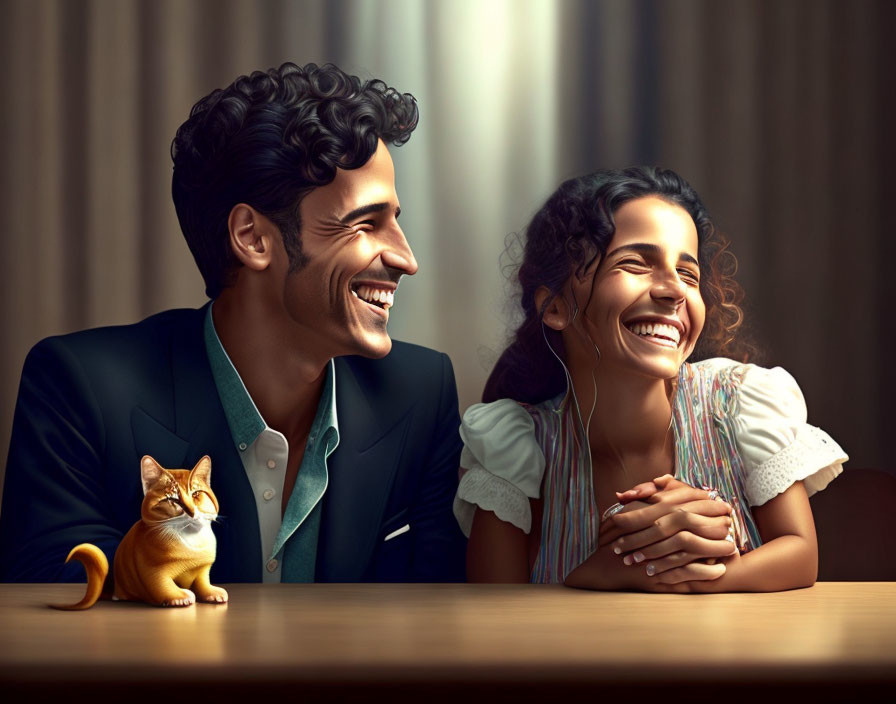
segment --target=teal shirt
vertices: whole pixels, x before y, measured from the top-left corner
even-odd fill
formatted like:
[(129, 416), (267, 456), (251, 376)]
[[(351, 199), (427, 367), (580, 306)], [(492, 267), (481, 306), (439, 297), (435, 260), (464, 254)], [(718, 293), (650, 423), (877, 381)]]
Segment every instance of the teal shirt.
[[(270, 535), (262, 535), (263, 568), (273, 573), (279, 568), (282, 582), (313, 582), (320, 521), (321, 501), (328, 484), (327, 458), (337, 447), (339, 440), (335, 392), (335, 367), (332, 360), (328, 364), (321, 396), (308, 438), (298, 475), (270, 551), (265, 551), (264, 542), (270, 543)], [(263, 533), (270, 522), (262, 520), (261, 511), (279, 510), (280, 502), (266, 507), (257, 482), (252, 480), (265, 472), (259, 472), (253, 446), (264, 435), (283, 437), (267, 426), (220, 341), (214, 327), (212, 305), (208, 306), (204, 326), (205, 345), (213, 377), (235, 445), (256, 495), (256, 504), (259, 508), (259, 524)]]

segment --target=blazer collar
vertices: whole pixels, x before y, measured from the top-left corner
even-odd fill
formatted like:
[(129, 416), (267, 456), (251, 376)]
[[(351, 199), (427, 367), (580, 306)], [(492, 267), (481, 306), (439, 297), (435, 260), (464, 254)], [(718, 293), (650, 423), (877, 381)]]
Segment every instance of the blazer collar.
[[(414, 406), (391, 404), (387, 389), (380, 388), (382, 380), (366, 365), (358, 366), (348, 358), (336, 358), (336, 402), (340, 438), (338, 447), (328, 458), (329, 483), (324, 499), (317, 553), (316, 581), (360, 581), (379, 540), (379, 529), (405, 444)], [(222, 509), (220, 524), (216, 526), (218, 554), (212, 576), (226, 565), (227, 581), (258, 581), (261, 559), (257, 512), (252, 489), (233, 441), (208, 360), (202, 331), (208, 305), (184, 317), (172, 333), (170, 351), (174, 413), (174, 434), (167, 432), (144, 413), (135, 414), (135, 425), (154, 444), (161, 443), (163, 435), (169, 435), (168, 453), (181, 459), (171, 466), (191, 467), (205, 453), (212, 458), (212, 485)]]

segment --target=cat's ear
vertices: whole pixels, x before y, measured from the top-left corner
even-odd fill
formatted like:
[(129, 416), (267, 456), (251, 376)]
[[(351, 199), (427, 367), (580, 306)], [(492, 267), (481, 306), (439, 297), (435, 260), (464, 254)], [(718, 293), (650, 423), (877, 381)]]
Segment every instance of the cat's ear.
[(228, 218), (228, 228), (230, 236), (230, 245), (233, 252), (242, 265), (257, 271), (262, 271), (270, 265), (272, 254), (272, 233), (273, 223), (247, 204), (239, 203), (232, 208)]
[(144, 496), (149, 490), (153, 486), (158, 482), (165, 470), (150, 456), (146, 455), (141, 460), (141, 474)]
[(204, 482), (206, 485), (210, 486), (211, 461), (209, 456), (205, 454), (197, 463), (191, 471), (190, 478), (191, 482), (194, 479)]

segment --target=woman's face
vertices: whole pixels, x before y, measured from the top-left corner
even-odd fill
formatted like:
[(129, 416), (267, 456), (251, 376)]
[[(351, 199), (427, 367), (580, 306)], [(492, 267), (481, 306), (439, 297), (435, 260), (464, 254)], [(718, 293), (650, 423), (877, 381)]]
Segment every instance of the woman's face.
[(573, 276), (573, 292), (584, 314), (579, 316), (600, 353), (600, 368), (633, 371), (650, 377), (666, 379), (676, 376), (682, 364), (692, 352), (704, 325), (705, 307), (699, 288), (698, 237), (694, 221), (685, 210), (658, 197), (648, 196), (627, 202), (615, 212), (616, 231), (605, 256), (596, 267), (595, 276), (579, 281)]

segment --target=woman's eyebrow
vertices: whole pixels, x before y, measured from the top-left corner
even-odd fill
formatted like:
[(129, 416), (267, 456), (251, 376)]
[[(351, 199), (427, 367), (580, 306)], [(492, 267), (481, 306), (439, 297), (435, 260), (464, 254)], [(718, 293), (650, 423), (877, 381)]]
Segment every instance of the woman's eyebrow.
[[(607, 254), (606, 259), (620, 252), (630, 251), (657, 256), (662, 255), (662, 250), (656, 245), (645, 243), (635, 243), (624, 245), (617, 248)], [(699, 262), (691, 255), (683, 252), (679, 256), (679, 260), (688, 262), (699, 266)]]

